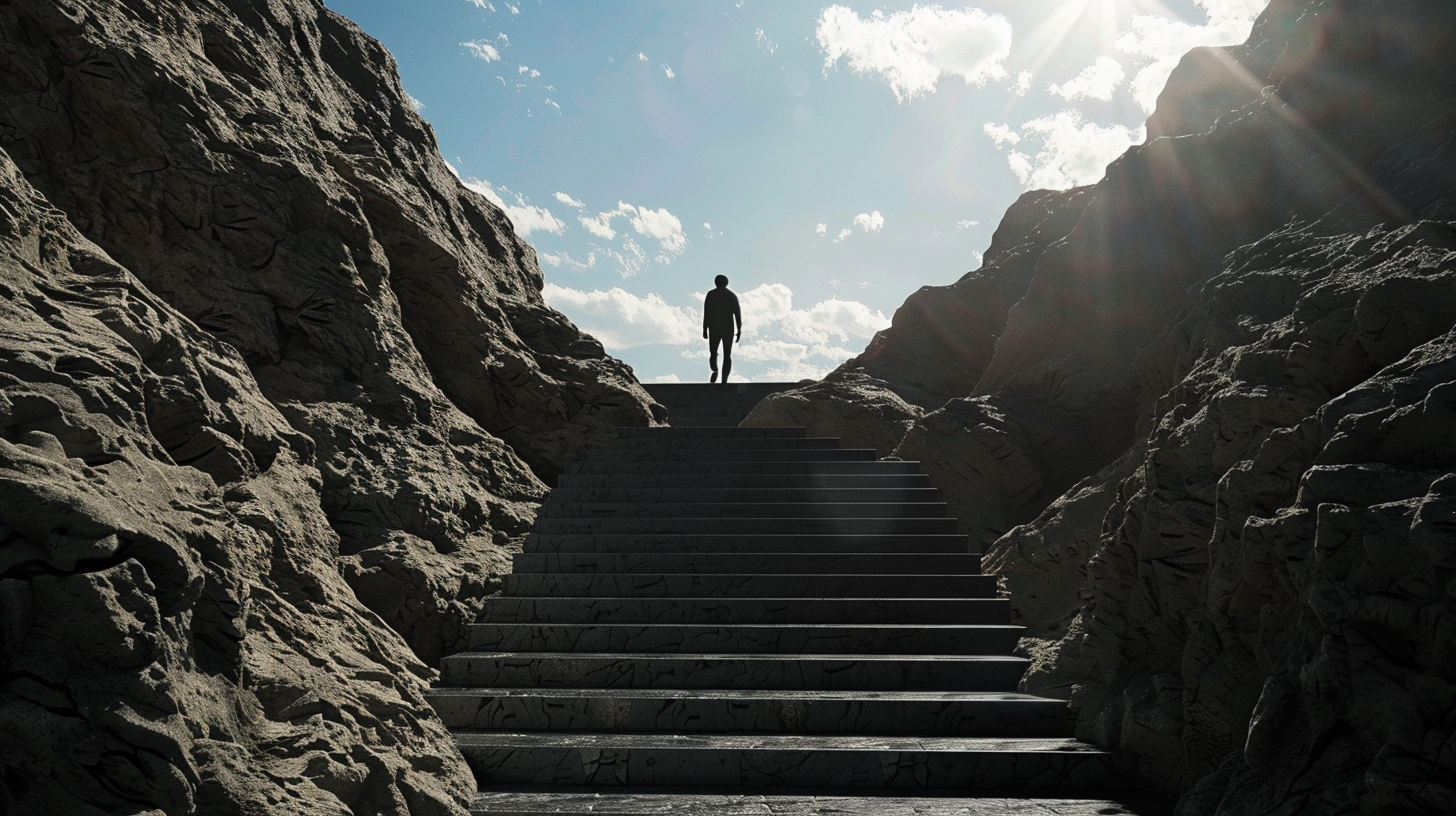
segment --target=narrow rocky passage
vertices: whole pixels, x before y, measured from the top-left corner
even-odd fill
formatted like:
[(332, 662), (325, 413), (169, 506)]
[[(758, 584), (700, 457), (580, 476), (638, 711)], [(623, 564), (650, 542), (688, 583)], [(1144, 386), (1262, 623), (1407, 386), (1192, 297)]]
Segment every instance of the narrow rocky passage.
[(562, 474), (499, 597), (491, 599), (470, 633), (470, 651), (446, 657), (432, 700), (478, 777), (477, 813), (1016, 813), (1008, 801), (1049, 806), (1040, 813), (1136, 813), (1118, 793), (1133, 788), (1111, 755), (1068, 737), (1067, 704), (1016, 692), (1026, 661), (1012, 655), (1021, 627), (1009, 625), (1010, 608), (927, 480), (914, 462), (877, 461), (872, 450), (842, 450), (834, 438), (808, 438), (802, 428), (724, 427), (623, 428), (610, 448), (586, 452)]

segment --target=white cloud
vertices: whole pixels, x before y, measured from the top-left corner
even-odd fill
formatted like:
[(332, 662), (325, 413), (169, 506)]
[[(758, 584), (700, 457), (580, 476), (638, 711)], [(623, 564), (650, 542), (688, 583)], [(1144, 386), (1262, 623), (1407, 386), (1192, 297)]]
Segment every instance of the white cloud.
[(701, 340), (701, 316), (697, 309), (670, 305), (659, 294), (636, 295), (619, 288), (585, 291), (546, 282), (542, 293), (548, 305), (565, 313), (584, 330), (598, 338), (607, 347), (615, 351), (650, 344), (687, 345)]
[(1007, 144), (1015, 145), (1021, 141), (1021, 136), (1016, 130), (1005, 124), (984, 123), (983, 132), (990, 137), (997, 147), (1001, 147)]
[(1048, 92), (1071, 101), (1085, 99), (1110, 100), (1115, 92), (1123, 83), (1126, 78), (1126, 71), (1118, 61), (1106, 56), (1098, 56), (1093, 65), (1084, 69), (1072, 79), (1060, 85), (1048, 84)]
[(1010, 88), (1011, 93), (1016, 96), (1024, 96), (1033, 88), (1034, 78), (1033, 71), (1025, 70), (1018, 73)]
[(678, 375), (672, 374), (668, 374), (666, 375), (659, 375), (651, 378), (648, 382), (659, 384), (674, 384), (683, 382)]
[(568, 206), (578, 209), (585, 209), (584, 203), (563, 192), (558, 191), (554, 195), (557, 201)]
[(467, 0), (477, 7), (493, 12), (496, 10), (493, 4), (487, 0)]
[[(666, 264), (685, 251), (688, 241), (680, 219), (664, 208), (655, 210), (619, 201), (616, 209), (598, 213), (595, 217), (581, 216), (578, 221), (591, 233), (604, 240), (614, 240), (618, 234), (612, 223), (615, 218), (626, 217), (631, 228), (638, 234), (656, 240), (661, 250), (653, 260)], [(627, 249), (631, 255), (643, 254), (639, 246), (634, 243)]]
[(614, 211), (606, 213), (601, 213), (594, 217), (583, 216), (579, 217), (579, 221), (588, 232), (604, 240), (614, 240), (617, 234), (610, 224), (611, 217), (615, 215)]
[(1108, 163), (1145, 138), (1145, 127), (1132, 128), (1116, 125), (1105, 126), (1084, 122), (1076, 111), (1063, 111), (1053, 115), (1039, 118), (1025, 123), (1016, 134), (1004, 126), (986, 125), (985, 130), (1001, 146), (1028, 141), (1040, 142), (1041, 147), (1034, 156), (1019, 149), (1008, 154), (1008, 164), (1026, 189), (1065, 189), (1098, 181), (1104, 174)]
[(538, 260), (555, 268), (565, 267), (579, 271), (583, 271), (595, 268), (597, 261), (597, 252), (591, 252), (585, 261), (578, 261), (565, 252), (557, 253), (551, 253), (538, 250)]
[(755, 30), (755, 42), (760, 49), (771, 55), (775, 53), (777, 49), (777, 45), (768, 36), (762, 27)]
[(515, 193), (516, 204), (508, 204), (489, 182), (479, 179), (472, 178), (462, 180), (465, 187), (481, 195), (503, 210), (508, 215), (517, 234), (524, 238), (529, 236), (533, 231), (538, 231), (560, 234), (565, 231), (566, 225), (545, 208), (529, 205), (521, 195)]
[(507, 7), (512, 15), (520, 15), (521, 11), (520, 7), (515, 5), (507, 4)]
[(710, 222), (703, 222), (703, 226), (705, 233), (705, 237), (709, 238), (713, 237), (713, 230)]
[(827, 223), (818, 223), (815, 227), (815, 233), (820, 236), (827, 236)]
[(464, 42), (460, 44), (469, 51), (473, 57), (480, 59), (488, 63), (500, 60), (501, 56), (496, 47), (482, 40)]
[(423, 111), (426, 107), (425, 103), (409, 94), (405, 93), (406, 101), (415, 112), (419, 113)]
[(841, 229), (834, 241), (834, 243), (840, 243), (852, 235), (852, 229), (844, 228), (846, 229)]
[(899, 101), (934, 92), (941, 75), (961, 76), (967, 84), (980, 84), (1007, 76), (1003, 63), (1009, 55), (1012, 39), (1012, 26), (1003, 16), (976, 9), (948, 10), (938, 6), (915, 6), (909, 11), (899, 11), (887, 15), (878, 11), (865, 20), (845, 6), (835, 5), (823, 9), (816, 26), (816, 37), (825, 57), (826, 71), (844, 58), (855, 73), (877, 73), (888, 83)]
[(666, 78), (670, 79), (675, 78), (675, 74), (671, 67), (665, 63), (661, 65), (661, 67), (665, 74)]
[(885, 220), (880, 211), (876, 210), (871, 213), (863, 213), (856, 215), (853, 221), (855, 225), (860, 227), (864, 232), (877, 232), (882, 230), (885, 224)]
[(520, 65), (518, 68), (518, 74), (531, 78), (538, 78), (542, 75), (539, 70), (532, 69), (525, 65)]
[(645, 53), (639, 52), (637, 56), (640, 62), (648, 62), (649, 60)]
[(966, 219), (968, 220), (962, 220), (957, 222), (956, 227), (956, 231), (963, 231), (975, 226), (979, 226), (981, 222), (977, 220)]
[(1183, 55), (1194, 47), (1230, 45), (1243, 42), (1249, 37), (1255, 17), (1268, 5), (1267, 0), (1194, 0), (1207, 14), (1207, 21), (1200, 25), (1155, 15), (1140, 15), (1132, 18), (1130, 30), (1120, 35), (1113, 44), (1117, 49), (1132, 56), (1143, 65), (1132, 80), (1131, 89), (1133, 96), (1145, 111), (1151, 113), (1156, 105), (1156, 99)]

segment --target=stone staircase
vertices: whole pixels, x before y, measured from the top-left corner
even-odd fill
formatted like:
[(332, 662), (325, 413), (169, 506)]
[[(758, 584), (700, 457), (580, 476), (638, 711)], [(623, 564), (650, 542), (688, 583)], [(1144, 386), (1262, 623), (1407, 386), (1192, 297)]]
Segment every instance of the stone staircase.
[[(1011, 655), (1020, 630), (1009, 624), (1009, 608), (928, 483), (913, 462), (875, 461), (873, 450), (840, 450), (837, 440), (807, 438), (802, 428), (623, 428), (611, 448), (586, 452), (560, 478), (500, 595), (470, 629), (469, 651), (447, 657), (431, 701), (455, 735), (481, 786), (475, 813), (528, 813), (1016, 813), (1003, 802), (1055, 801), (1059, 807), (1035, 813), (1134, 813), (1108, 798), (1124, 782), (1111, 755), (1068, 738), (1066, 703), (1015, 692), (1026, 661)], [(921, 800), (860, 799), (887, 794), (942, 797), (928, 810)], [(977, 799), (1012, 789), (1017, 799)]]
[(771, 394), (791, 389), (799, 384), (788, 382), (761, 382), (755, 383), (702, 384), (694, 383), (646, 384), (645, 388), (654, 399), (668, 409), (670, 423), (674, 428), (737, 426), (760, 401)]

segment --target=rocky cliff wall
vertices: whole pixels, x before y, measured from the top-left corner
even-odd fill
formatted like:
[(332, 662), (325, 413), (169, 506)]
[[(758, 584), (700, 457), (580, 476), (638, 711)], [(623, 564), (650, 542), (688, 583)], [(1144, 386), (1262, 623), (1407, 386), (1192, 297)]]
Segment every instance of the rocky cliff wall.
[(1447, 56), (1456, 41), (1456, 5), (1429, 0), (1374, 4), (1341, 0), (1274, 0), (1243, 47), (1192, 52), (1173, 75), (1149, 124), (1150, 139), (1112, 164), (1100, 184), (1060, 194), (1029, 193), (1009, 213), (982, 268), (953, 285), (917, 292), (864, 353), (806, 393), (780, 395), (749, 420), (813, 415), (825, 433), (857, 428), (864, 393), (899, 396), (909, 404), (879, 431), (896, 439), (895, 454), (922, 461), (1002, 576), (1028, 632), (1029, 690), (1067, 696), (1080, 708), (1080, 734), (1136, 755), (1151, 783), (1183, 796), (1182, 814), (1453, 812), (1456, 765), (1445, 746), (1456, 734), (1456, 666), (1448, 655), (1456, 547), (1446, 489), (1456, 465), (1449, 448), (1456, 279), (1456, 94)]
[(11, 0), (0, 4), (0, 540), (3, 643), (0, 647), (0, 808), (8, 813), (459, 813), (471, 777), (420, 695), (437, 657), (457, 644), (476, 601), (495, 585), (549, 478), (573, 448), (592, 445), (610, 425), (649, 425), (658, 410), (625, 367), (542, 302), (536, 258), (499, 210), (463, 187), (439, 155), (430, 129), (407, 104), (385, 49), (315, 1)]

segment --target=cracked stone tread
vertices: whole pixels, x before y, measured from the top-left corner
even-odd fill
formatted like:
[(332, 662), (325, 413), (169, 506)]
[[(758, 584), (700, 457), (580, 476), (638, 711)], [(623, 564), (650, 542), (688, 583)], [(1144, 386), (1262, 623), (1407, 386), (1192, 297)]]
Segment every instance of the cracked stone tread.
[(1172, 809), (1163, 803), (1133, 799), (1062, 798), (858, 796), (759, 794), (649, 793), (525, 792), (505, 791), (477, 794), (471, 805), (472, 814), (483, 816), (653, 816), (1171, 816)]

